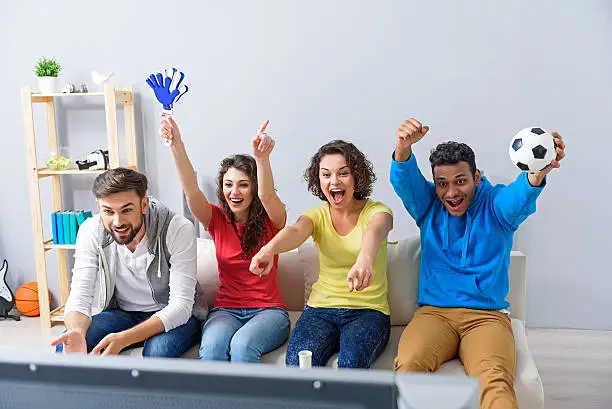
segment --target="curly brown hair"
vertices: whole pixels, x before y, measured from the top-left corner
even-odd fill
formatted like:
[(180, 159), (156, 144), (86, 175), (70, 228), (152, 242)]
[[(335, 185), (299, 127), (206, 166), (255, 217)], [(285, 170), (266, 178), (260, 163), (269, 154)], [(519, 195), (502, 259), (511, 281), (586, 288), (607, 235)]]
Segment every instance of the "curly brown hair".
[(235, 217), (228, 204), (225, 198), (223, 190), (223, 179), (225, 174), (231, 167), (241, 171), (251, 179), (253, 199), (250, 205), (246, 223), (240, 239), (244, 258), (249, 258), (261, 242), (262, 245), (267, 229), (265, 221), (267, 216), (266, 211), (258, 195), (257, 167), (255, 159), (248, 155), (238, 154), (223, 159), (220, 165), (220, 169), (218, 174), (217, 197), (236, 232)]
[(341, 154), (345, 159), (347, 165), (350, 169), (355, 181), (355, 187), (353, 197), (358, 200), (368, 198), (372, 192), (376, 177), (371, 163), (361, 151), (352, 143), (341, 140), (334, 140), (320, 147), (318, 151), (312, 156), (310, 163), (304, 174), (304, 179), (307, 183), (309, 192), (326, 202), (328, 200), (320, 188), (319, 169), (320, 161), (325, 155)]

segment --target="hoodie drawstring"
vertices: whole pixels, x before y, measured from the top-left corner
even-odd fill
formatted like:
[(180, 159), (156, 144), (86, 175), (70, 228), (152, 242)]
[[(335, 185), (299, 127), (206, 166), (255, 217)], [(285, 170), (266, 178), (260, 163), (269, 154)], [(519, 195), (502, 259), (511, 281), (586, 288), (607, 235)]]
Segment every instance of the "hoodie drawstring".
[(161, 239), (158, 235), (157, 242), (157, 251), (158, 263), (157, 278), (160, 279), (161, 277)]
[(467, 251), (470, 237), (472, 221), (472, 217), (470, 213), (469, 212), (467, 213), (466, 228), (463, 240), (463, 244), (461, 261), (460, 265), (461, 267), (465, 267), (466, 266), (467, 258)]
[[(468, 211), (466, 214), (467, 218), (463, 240), (462, 253), (460, 265), (461, 267), (465, 267), (467, 262), (467, 251), (471, 232), (472, 224), (472, 216)], [(449, 241), (450, 231), (449, 216), (448, 212), (444, 212), (444, 223), (442, 233), (442, 248), (445, 252), (449, 250)]]
[(100, 287), (101, 285), (100, 291), (99, 306), (102, 310), (106, 308), (107, 298), (108, 297), (107, 280), (106, 281), (107, 272), (106, 274), (107, 267), (104, 262), (103, 255), (103, 251), (102, 246), (98, 246), (98, 260), (99, 270), (98, 268)]
[(444, 220), (443, 233), (442, 231), (443, 237), (443, 250), (448, 250), (449, 248), (449, 228), (448, 212), (444, 212)]

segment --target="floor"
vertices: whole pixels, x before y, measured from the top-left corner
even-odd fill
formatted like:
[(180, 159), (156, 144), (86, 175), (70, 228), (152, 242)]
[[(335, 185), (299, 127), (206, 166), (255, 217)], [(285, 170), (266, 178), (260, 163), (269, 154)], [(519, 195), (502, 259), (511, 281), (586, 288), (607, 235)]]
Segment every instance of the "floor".
[(606, 332), (567, 330), (529, 329), (527, 333), (528, 344), (537, 366), (544, 386), (546, 409), (612, 409), (612, 331)]
[[(530, 329), (527, 334), (529, 346), (538, 367), (544, 386), (546, 401), (545, 409), (612, 409), (612, 332), (603, 332), (567, 330)], [(48, 344), (64, 330), (60, 324), (50, 328), (42, 328), (38, 318), (23, 317), (20, 322), (0, 320), (0, 347), (5, 348), (30, 350), (35, 349), (52, 351)]]

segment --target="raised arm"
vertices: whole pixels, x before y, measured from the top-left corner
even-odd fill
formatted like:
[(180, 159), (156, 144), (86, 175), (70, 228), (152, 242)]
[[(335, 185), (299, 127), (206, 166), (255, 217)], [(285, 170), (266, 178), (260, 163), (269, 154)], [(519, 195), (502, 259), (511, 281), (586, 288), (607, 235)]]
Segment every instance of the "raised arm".
[(180, 181), (183, 190), (185, 194), (188, 206), (190, 211), (200, 222), (206, 228), (208, 228), (212, 214), (212, 208), (204, 194), (199, 188), (196, 175), (192, 165), (188, 157), (178, 126), (172, 117), (163, 116), (160, 122), (160, 135), (165, 139), (169, 141), (173, 159)]
[(286, 221), (286, 212), (285, 207), (276, 193), (274, 186), (274, 181), (270, 161), (270, 155), (275, 145), (275, 141), (264, 132), (269, 122), (267, 119), (262, 125), (256, 136), (252, 141), (253, 156), (255, 157), (257, 165), (258, 195), (273, 225), (278, 229), (285, 227)]
[(396, 148), (393, 157), (390, 174), (390, 181), (396, 193), (402, 201), (406, 209), (419, 225), (424, 215), (431, 205), (432, 201), (436, 199), (435, 190), (433, 183), (427, 181), (419, 169), (415, 159), (412, 154), (412, 145), (422, 139), (429, 130), (429, 126), (422, 126), (420, 122), (412, 118), (403, 122), (397, 131), (396, 140)]
[(493, 204), (496, 215), (502, 224), (512, 231), (516, 230), (523, 221), (536, 210), (536, 200), (542, 191), (545, 184), (546, 175), (555, 169), (560, 167), (560, 162), (565, 156), (565, 144), (561, 136), (556, 132), (552, 133), (556, 146), (556, 150), (557, 156), (546, 169), (540, 172), (534, 172), (530, 173), (522, 172), (514, 182), (500, 189), (493, 199)]
[(362, 241), (362, 247), (355, 263), (349, 271), (347, 275), (347, 279), (350, 292), (354, 290), (359, 291), (364, 289), (370, 285), (374, 277), (374, 272), (373, 263), (380, 247), (380, 243), (385, 239), (392, 227), (393, 223), (393, 218), (391, 214), (384, 212), (377, 212), (372, 217), (368, 225), (364, 231)]
[(275, 255), (292, 250), (300, 246), (313, 233), (314, 225), (312, 221), (309, 217), (302, 215), (298, 219), (294, 225), (285, 227), (253, 257), (250, 266), (250, 271), (254, 274), (262, 276), (268, 274), (272, 268)]

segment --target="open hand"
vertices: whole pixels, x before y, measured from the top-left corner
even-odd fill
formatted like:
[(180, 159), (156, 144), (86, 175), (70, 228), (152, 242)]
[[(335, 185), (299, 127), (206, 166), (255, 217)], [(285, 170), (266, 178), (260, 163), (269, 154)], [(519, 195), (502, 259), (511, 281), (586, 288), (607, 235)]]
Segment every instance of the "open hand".
[(52, 342), (50, 346), (56, 346), (63, 342), (63, 353), (76, 353), (87, 354), (87, 345), (85, 336), (81, 332), (72, 330), (64, 333), (59, 337)]
[(429, 126), (423, 126), (420, 122), (413, 118), (409, 118), (411, 119), (403, 121), (397, 131), (396, 140), (395, 161), (405, 161), (411, 156), (411, 146), (415, 143), (422, 139), (429, 130)]
[(266, 119), (261, 126), (256, 136), (252, 139), (253, 156), (257, 159), (262, 159), (268, 157), (271, 153), (275, 145), (275, 141), (270, 136), (265, 133), (265, 130), (269, 123)]
[(127, 345), (125, 345), (121, 333), (111, 333), (104, 337), (94, 348), (91, 352), (92, 355), (116, 355), (120, 353)]

